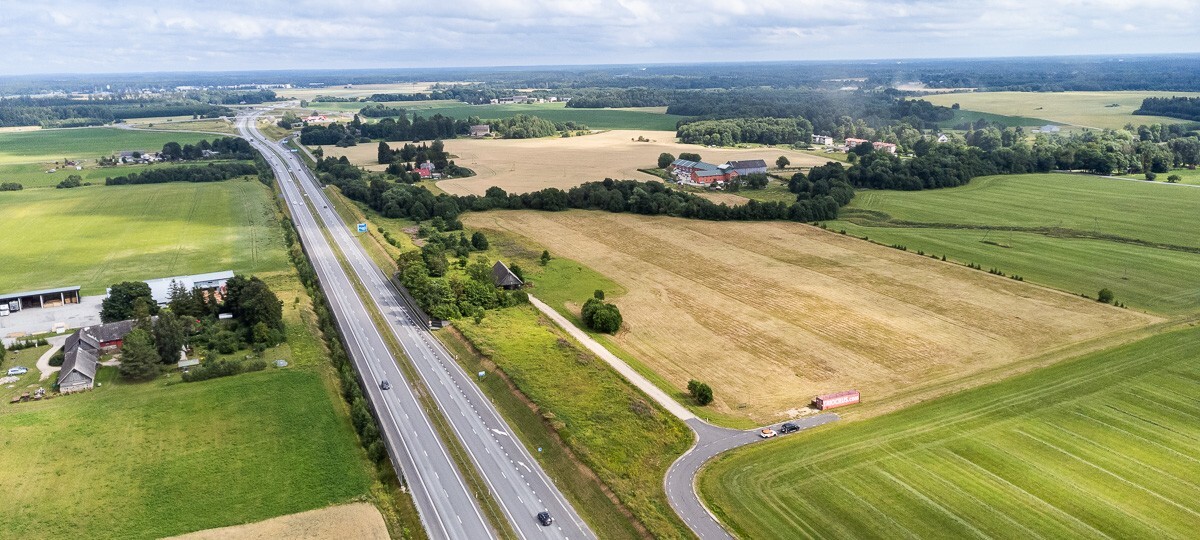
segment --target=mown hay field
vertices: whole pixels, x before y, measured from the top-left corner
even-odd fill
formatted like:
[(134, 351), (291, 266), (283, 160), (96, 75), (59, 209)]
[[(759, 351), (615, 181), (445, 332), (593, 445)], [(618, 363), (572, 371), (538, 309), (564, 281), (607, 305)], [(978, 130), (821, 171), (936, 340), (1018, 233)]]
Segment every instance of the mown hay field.
[(1195, 397), (1200, 391), (1200, 329), (1192, 327), (1157, 336), (861, 422), (831, 426), (748, 447), (717, 458), (702, 473), (697, 486), (708, 505), (743, 538), (1194, 538), (1200, 518), (1200, 486), (1196, 482), (1200, 411)]
[(1132, 114), (1141, 104), (1143, 99), (1149, 97), (1196, 96), (1200, 94), (1183, 92), (1125, 91), (1107, 91), (1103, 92), (980, 92), (933, 94), (921, 97), (935, 105), (950, 106), (957, 102), (962, 109), (1007, 116), (1028, 117), (1081, 127), (1120, 129), (1127, 124), (1179, 123), (1183, 120), (1154, 116), (1136, 116)]
[[(914, 386), (939, 384), (1002, 367), (1061, 346), (1148, 324), (1157, 318), (799, 224), (778, 222), (726, 223), (579, 211), (553, 213), (498, 211), (463, 215), (463, 222), (471, 228), (497, 230), (527, 238), (558, 255), (579, 262), (608, 277), (629, 292), (615, 300), (626, 321), (614, 342), (678, 389), (694, 378), (710, 384), (716, 392), (715, 412), (765, 422), (780, 419), (807, 405), (815, 394), (854, 388), (863, 392), (864, 400), (878, 402), (903, 391), (911, 401)], [(555, 308), (575, 310), (583, 297)]]

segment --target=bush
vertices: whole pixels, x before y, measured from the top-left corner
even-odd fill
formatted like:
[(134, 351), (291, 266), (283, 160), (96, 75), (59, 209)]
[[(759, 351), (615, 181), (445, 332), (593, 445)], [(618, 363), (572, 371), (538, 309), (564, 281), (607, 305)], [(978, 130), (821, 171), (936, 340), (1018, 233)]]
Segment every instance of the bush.
[(707, 405), (713, 401), (713, 393), (708, 384), (694, 380), (690, 380), (688, 384), (688, 390), (689, 392), (699, 405), (703, 406)]
[(1107, 288), (1102, 288), (1098, 293), (1097, 297), (1097, 301), (1108, 304), (1112, 304), (1114, 302), (1115, 298), (1114, 292)]
[(1152, 172), (1146, 172), (1145, 175), (1145, 179), (1149, 181), (1155, 181), (1157, 177), (1156, 173)]
[(1168, 176), (1167, 181), (1169, 183), (1177, 183), (1181, 180), (1181, 176), (1177, 174), (1173, 174)]
[(244, 373), (264, 370), (268, 364), (262, 360), (257, 360), (241, 363), (235, 361), (217, 359), (192, 368), (187, 372), (183, 373), (182, 378), (184, 382), (195, 382)]
[(55, 186), (58, 189), (66, 189), (78, 187), (82, 185), (82, 178), (78, 175), (72, 174)]
[(0, 191), (19, 191), (23, 189), (22, 184), (14, 182), (5, 182), (0, 184)]
[(65, 359), (65, 355), (61, 349), (53, 355), (49, 361), (49, 365), (53, 367), (61, 367)]
[(614, 334), (619, 330), (623, 320), (618, 308), (612, 304), (606, 303), (597, 298), (591, 298), (586, 301), (582, 309), (582, 317), (583, 321), (588, 328), (600, 332)]

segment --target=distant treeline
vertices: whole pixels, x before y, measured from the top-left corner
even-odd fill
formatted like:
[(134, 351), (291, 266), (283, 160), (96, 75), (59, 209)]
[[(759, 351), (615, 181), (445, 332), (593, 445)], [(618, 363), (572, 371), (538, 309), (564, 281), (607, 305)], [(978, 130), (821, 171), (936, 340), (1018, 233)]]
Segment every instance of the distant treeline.
[(509, 118), (486, 121), (492, 130), (502, 138), (509, 139), (523, 139), (553, 136), (561, 132), (565, 132), (589, 129), (585, 125), (572, 122), (554, 122), (535, 116), (519, 114)]
[(1193, 121), (1200, 121), (1200, 97), (1166, 97), (1158, 98), (1153, 97), (1144, 99), (1142, 105), (1132, 114), (1139, 115), (1163, 116)]
[(0, 100), (0, 127), (38, 125), (45, 127), (78, 127), (105, 124), (126, 119), (174, 116), (191, 116), (199, 118), (209, 118), (235, 115), (234, 111), (223, 105), (246, 103), (258, 103), (275, 100), (275, 93), (269, 90), (244, 91), (216, 90), (194, 91), (169, 94), (157, 98), (127, 97), (96, 98), (81, 100), (64, 97), (39, 98), (21, 97)]
[(193, 182), (197, 183), (222, 181), (241, 176), (257, 175), (259, 171), (253, 163), (213, 163), (203, 166), (183, 166), (154, 168), (139, 172), (132, 173), (124, 176), (106, 178), (105, 186), (151, 184), (174, 182)]
[(374, 104), (362, 108), (358, 114), (364, 117), (372, 118), (397, 117), (406, 115), (406, 110), (402, 108), (387, 106), (380, 104)]
[(373, 123), (362, 123), (357, 116), (349, 124), (335, 123), (324, 125), (307, 125), (301, 131), (301, 143), (307, 145), (327, 145), (352, 146), (358, 143), (360, 139), (378, 139), (386, 141), (432, 140), (454, 138), (459, 134), (469, 133), (470, 120), (459, 120), (438, 114), (428, 118), (417, 116), (411, 120), (403, 114), (396, 118), (389, 117)]
[(665, 106), (669, 104), (672, 92), (657, 89), (641, 88), (596, 88), (590, 89), (573, 90), (571, 99), (565, 107), (572, 108), (605, 108), (628, 107), (646, 107)]

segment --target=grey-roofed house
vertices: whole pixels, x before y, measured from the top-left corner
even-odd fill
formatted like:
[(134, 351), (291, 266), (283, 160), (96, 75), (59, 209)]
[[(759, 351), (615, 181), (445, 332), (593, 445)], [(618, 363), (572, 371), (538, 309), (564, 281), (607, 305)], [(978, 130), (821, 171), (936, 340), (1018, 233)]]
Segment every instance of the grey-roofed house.
[(94, 381), (100, 358), (104, 351), (119, 347), (127, 334), (133, 329), (134, 321), (128, 320), (81, 328), (69, 336), (64, 343), (63, 353), (64, 359), (56, 384), (60, 393), (68, 393), (91, 389), (94, 385)]
[(494, 265), (492, 270), (493, 280), (496, 285), (501, 288), (507, 290), (511, 290), (520, 289), (523, 285), (523, 281), (518, 277), (501, 261), (497, 261)]
[(491, 133), (490, 129), (490, 125), (486, 124), (482, 124), (478, 125), (471, 125), (469, 128), (469, 135), (472, 137), (483, 137)]
[(767, 171), (767, 165), (765, 161), (761, 159), (750, 160), (728, 161), (724, 167), (727, 170), (734, 171), (742, 176), (750, 174), (765, 174)]

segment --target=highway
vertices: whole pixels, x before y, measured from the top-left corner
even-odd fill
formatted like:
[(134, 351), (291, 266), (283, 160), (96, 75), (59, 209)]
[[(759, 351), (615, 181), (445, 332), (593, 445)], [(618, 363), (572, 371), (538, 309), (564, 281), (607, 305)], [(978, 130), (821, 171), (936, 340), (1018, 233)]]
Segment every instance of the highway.
[[(496, 537), (414, 394), (412, 381), (406, 381), (346, 272), (338, 262), (318, 223), (323, 223), (374, 306), (386, 319), (388, 328), (422, 380), (423, 385), (467, 453), (472, 463), (519, 539), (596, 538), (590, 530), (469, 376), (422, 324), (414, 322), (393, 285), (368, 256), (337, 213), (300, 157), (279, 144), (270, 142), (255, 128), (255, 119), (261, 112), (239, 119), (239, 130), (270, 160), (324, 290), (330, 300), (358, 370), (368, 381), (368, 397), (376, 408), (389, 450), (410, 485), (422, 520), (432, 538), (492, 538)], [(542, 526), (534, 516), (545, 509), (556, 519), (550, 527)], [(386, 379), (394, 384), (390, 391), (381, 391), (377, 381)]]

